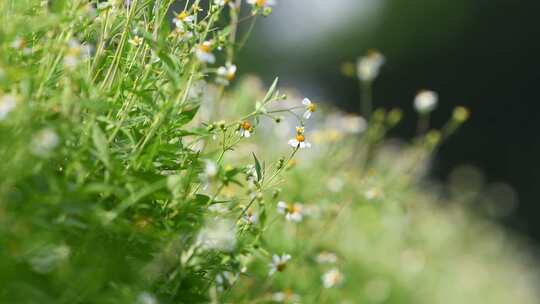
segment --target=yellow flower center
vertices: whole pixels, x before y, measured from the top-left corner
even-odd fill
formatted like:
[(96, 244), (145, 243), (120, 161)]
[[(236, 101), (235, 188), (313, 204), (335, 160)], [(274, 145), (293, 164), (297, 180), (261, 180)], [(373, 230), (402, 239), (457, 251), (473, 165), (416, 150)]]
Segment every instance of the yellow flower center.
[(276, 265), (276, 269), (280, 272), (283, 272), (286, 268), (287, 264), (285, 263), (280, 263)]
[(199, 50), (202, 52), (206, 53), (210, 53), (211, 46), (210, 43), (206, 42), (199, 45)]
[(266, 0), (256, 0), (256, 5), (260, 7), (261, 7), (265, 6), (266, 2)]
[(189, 13), (187, 11), (183, 11), (177, 15), (177, 17), (180, 21), (184, 21), (185, 19), (189, 17)]
[(288, 212), (292, 214), (297, 213), (301, 213), (302, 209), (300, 206), (294, 205), (293, 206), (292, 204), (288, 206)]
[(307, 105), (307, 110), (311, 112), (315, 112), (317, 107), (316, 104), (312, 103), (311, 103)]
[(252, 126), (250, 122), (246, 121), (245, 121), (241, 123), (241, 128), (245, 130), (251, 130), (252, 128)]
[(302, 134), (297, 134), (296, 136), (296, 140), (299, 142), (304, 142), (305, 140), (305, 136)]
[(228, 71), (230, 72), (227, 72), (226, 78), (230, 81), (234, 80), (235, 76), (235, 73)]

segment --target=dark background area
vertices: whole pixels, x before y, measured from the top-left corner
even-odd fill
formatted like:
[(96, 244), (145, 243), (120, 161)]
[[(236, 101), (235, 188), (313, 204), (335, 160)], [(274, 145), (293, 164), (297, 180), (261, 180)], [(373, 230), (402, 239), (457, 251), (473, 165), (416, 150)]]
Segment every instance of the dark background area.
[[(387, 0), (384, 8), (367, 30), (360, 30), (352, 22), (342, 31), (329, 34), (321, 31), (322, 38), (318, 46), (309, 49), (292, 47), (281, 51), (279, 47), (271, 47), (282, 33), (285, 37), (288, 31), (295, 31), (295, 27), (271, 29), (277, 22), (281, 22), (279, 10), (288, 10), (288, 1), (282, 0), (272, 16), (260, 21), (251, 41), (241, 54), (240, 72), (260, 74), (267, 83), (276, 75), (280, 75), (283, 84), (298, 87), (305, 95), (335, 103), (344, 110), (357, 112), (359, 89), (356, 81), (340, 74), (340, 64), (354, 60), (372, 47), (385, 54), (387, 61), (375, 86), (375, 106), (388, 108), (399, 107), (405, 110), (406, 119), (392, 135), (407, 138), (415, 135), (416, 117), (411, 104), (418, 89), (427, 88), (437, 91), (440, 97), (439, 107), (433, 115), (433, 127), (442, 127), (456, 105), (464, 105), (471, 109), (472, 119), (439, 150), (431, 176), (444, 182), (453, 168), (463, 164), (475, 166), (485, 174), (487, 182), (507, 182), (517, 191), (520, 204), (512, 215), (502, 220), (509, 226), (540, 241), (540, 221), (536, 221), (540, 207), (537, 199), (540, 195), (540, 100), (537, 86), (540, 79), (540, 23), (538, 15), (540, 6), (538, 1), (502, 0), (454, 0), (450, 1), (422, 0)], [(279, 31), (273, 39), (265, 35), (265, 29)], [(338, 20), (342, 16), (329, 15)], [(299, 46), (306, 41), (298, 41)], [(340, 5), (336, 2), (327, 5)]]

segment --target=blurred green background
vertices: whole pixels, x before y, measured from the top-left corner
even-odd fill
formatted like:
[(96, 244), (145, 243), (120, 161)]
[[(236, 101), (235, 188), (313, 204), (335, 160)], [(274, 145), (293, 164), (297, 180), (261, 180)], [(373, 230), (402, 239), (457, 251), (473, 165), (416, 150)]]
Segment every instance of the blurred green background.
[[(537, 12), (540, 6), (537, 0), (408, 0), (280, 0), (271, 16), (265, 19), (259, 18), (250, 40), (239, 56), (240, 73), (261, 75), (268, 84), (278, 74), (283, 84), (300, 89), (301, 93), (317, 101), (333, 103), (347, 111), (357, 112), (359, 108), (359, 88), (356, 80), (342, 74), (340, 68), (344, 62), (355, 62), (356, 58), (372, 48), (385, 54), (387, 61), (375, 86), (375, 106), (388, 108), (401, 107), (406, 112), (406, 119), (392, 135), (408, 140), (415, 135), (417, 118), (412, 107), (412, 101), (417, 91), (424, 88), (438, 91), (440, 98), (439, 107), (432, 119), (434, 128), (442, 127), (455, 105), (465, 105), (472, 110), (472, 119), (440, 149), (432, 165), (431, 177), (445, 183), (452, 179), (467, 184), (467, 176), (477, 188), (487, 188), (505, 183), (503, 194), (495, 191), (494, 196), (504, 198), (505, 210), (498, 218), (509, 226), (540, 240), (540, 222), (536, 221), (536, 215), (540, 208), (537, 203), (540, 192), (540, 139), (538, 135), (540, 116), (537, 85), (540, 67)], [(246, 32), (250, 21), (245, 21), (243, 26)]]

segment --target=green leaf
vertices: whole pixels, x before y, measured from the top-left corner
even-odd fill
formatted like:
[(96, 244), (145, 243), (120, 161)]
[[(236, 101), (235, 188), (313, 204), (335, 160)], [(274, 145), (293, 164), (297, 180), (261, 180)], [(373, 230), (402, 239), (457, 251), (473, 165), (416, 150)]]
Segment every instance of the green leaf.
[(99, 160), (104, 163), (105, 166), (110, 169), (109, 147), (107, 139), (105, 135), (97, 123), (93, 125), (93, 128), (92, 137), (94, 145), (96, 149), (96, 155)]
[(263, 100), (263, 104), (269, 101), (272, 97), (276, 91), (277, 86), (279, 78), (277, 77), (276, 77), (271, 86), (267, 92)]
[(176, 122), (176, 123), (178, 126), (182, 126), (188, 123), (194, 118), (198, 111), (199, 107), (200, 106), (196, 106), (192, 108), (187, 110), (182, 111), (179, 118)]
[(257, 181), (260, 181), (262, 178), (262, 169), (260, 163), (255, 154), (256, 153), (252, 153), (254, 160), (255, 164), (255, 168), (257, 175)]

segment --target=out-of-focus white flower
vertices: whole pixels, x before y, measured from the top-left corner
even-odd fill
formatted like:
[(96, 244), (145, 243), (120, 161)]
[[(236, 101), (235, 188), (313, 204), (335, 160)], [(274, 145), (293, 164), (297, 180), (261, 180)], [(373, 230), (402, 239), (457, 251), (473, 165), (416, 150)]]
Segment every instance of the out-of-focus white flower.
[(216, 275), (216, 279), (215, 280), (218, 290), (218, 291), (222, 292), (227, 288), (231, 286), (235, 283), (239, 276), (238, 274), (235, 274), (229, 271), (225, 271)]
[(189, 39), (193, 37), (193, 33), (190, 31), (186, 30), (182, 27), (177, 27), (170, 33), (170, 37), (172, 37), (180, 41), (183, 41)]
[(217, 76), (216, 81), (217, 83), (225, 86), (229, 85), (231, 81), (233, 81), (236, 75), (237, 70), (237, 66), (229, 63), (225, 66), (222, 66), (217, 69)]
[(226, 251), (229, 252), (233, 250), (236, 244), (235, 225), (233, 221), (221, 219), (207, 222), (205, 227), (199, 232), (198, 238), (198, 242), (202, 247), (206, 249)]
[(233, 5), (235, 4), (230, 0), (214, 0), (214, 4), (220, 6), (224, 6), (228, 4)]
[(90, 58), (92, 51), (92, 47), (86, 44), (82, 45), (77, 39), (72, 39), (68, 42), (68, 46), (66, 54), (64, 58), (64, 64), (67, 68), (72, 69), (76, 68), (81, 61)]
[(305, 127), (297, 127), (296, 130), (296, 134), (295, 138), (289, 140), (288, 144), (292, 147), (294, 148), (298, 148), (302, 149), (307, 148), (311, 148), (311, 144), (310, 143), (305, 141), (304, 128)]
[(249, 121), (243, 121), (239, 126), (239, 133), (241, 137), (250, 138), (253, 131), (253, 127)]
[(54, 130), (47, 128), (37, 132), (31, 142), (31, 150), (34, 155), (42, 157), (48, 156), (53, 149), (57, 147), (60, 142), (59, 136), (57, 134)]
[(316, 260), (319, 264), (332, 264), (337, 262), (338, 258), (336, 254), (331, 252), (330, 252), (325, 251), (321, 252), (317, 255)]
[(277, 1), (275, 0), (247, 0), (247, 3), (252, 5), (257, 8), (265, 8), (273, 6), (277, 4)]
[(428, 90), (421, 90), (416, 96), (414, 102), (414, 106), (417, 112), (421, 114), (427, 114), (431, 112), (436, 108), (438, 100), (438, 95), (436, 92)]
[(274, 254), (272, 258), (272, 262), (269, 265), (270, 269), (269, 272), (269, 276), (270, 276), (277, 272), (282, 272), (286, 269), (288, 261), (292, 258), (289, 254), (284, 254), (280, 256), (275, 254)]
[(182, 27), (185, 25), (192, 25), (195, 19), (194, 16), (190, 15), (187, 11), (183, 11), (179, 13), (174, 16), (173, 21), (177, 28), (178, 27)]
[(272, 295), (272, 299), (274, 302), (283, 303), (299, 303), (300, 301), (300, 296), (296, 294), (291, 290), (285, 290), (285, 291), (273, 293)]
[(297, 223), (302, 221), (304, 216), (304, 209), (303, 205), (299, 203), (289, 204), (283, 201), (279, 201), (277, 205), (277, 212), (281, 214), (284, 214), (287, 221), (295, 222)]
[(384, 63), (385, 59), (383, 55), (376, 51), (369, 51), (367, 55), (358, 59), (357, 66), (357, 73), (360, 80), (365, 81), (373, 81), (378, 77), (380, 69)]
[(216, 176), (218, 172), (218, 167), (216, 163), (214, 161), (210, 160), (206, 160), (205, 163), (205, 168), (204, 168), (206, 176), (210, 178), (212, 178)]
[(136, 35), (131, 39), (127, 41), (134, 46), (136, 46), (137, 47), (142, 45), (144, 41), (140, 36)]
[(312, 102), (309, 98), (304, 98), (302, 102), (303, 105), (305, 106), (306, 110), (303, 115), (304, 119), (308, 119), (311, 117), (312, 113), (316, 111), (316, 104)]
[(372, 189), (368, 189), (364, 194), (365, 198), (369, 200), (373, 200), (378, 199), (382, 197), (382, 194), (380, 190), (376, 188), (370, 188)]
[(143, 292), (139, 294), (137, 298), (137, 304), (158, 304), (158, 301), (155, 296), (148, 292)]
[(17, 105), (17, 99), (14, 95), (8, 94), (0, 96), (0, 121), (4, 120), (10, 112), (14, 110)]
[(26, 45), (26, 44), (25, 40), (19, 37), (16, 37), (14, 41), (12, 41), (11, 46), (12, 48), (20, 50), (24, 48)]
[(243, 218), (245, 222), (251, 225), (257, 224), (258, 222), (258, 214), (254, 212), (250, 209), (251, 210), (246, 210), (248, 211), (244, 214)]
[(205, 41), (197, 46), (196, 53), (195, 53), (197, 58), (202, 62), (213, 64), (215, 61), (215, 57), (213, 53), (211, 51), (212, 43), (209, 41)]
[(28, 55), (31, 53), (31, 49), (28, 47), (27, 46), (27, 42), (23, 38), (17, 37), (11, 44), (11, 46), (12, 48), (22, 52), (24, 55)]
[(342, 283), (344, 278), (342, 274), (337, 268), (333, 268), (324, 274), (321, 278), (324, 287), (327, 288), (331, 288), (338, 285)]

